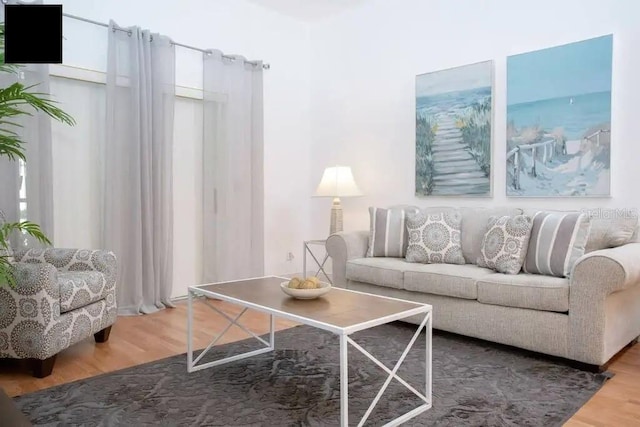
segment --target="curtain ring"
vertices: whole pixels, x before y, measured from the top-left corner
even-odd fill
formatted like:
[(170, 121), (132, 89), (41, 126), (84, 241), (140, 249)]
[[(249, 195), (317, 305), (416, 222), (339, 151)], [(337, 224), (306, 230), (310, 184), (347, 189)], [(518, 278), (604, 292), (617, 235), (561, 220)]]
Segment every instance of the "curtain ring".
[(128, 30), (127, 32), (128, 36), (132, 36), (132, 30)]

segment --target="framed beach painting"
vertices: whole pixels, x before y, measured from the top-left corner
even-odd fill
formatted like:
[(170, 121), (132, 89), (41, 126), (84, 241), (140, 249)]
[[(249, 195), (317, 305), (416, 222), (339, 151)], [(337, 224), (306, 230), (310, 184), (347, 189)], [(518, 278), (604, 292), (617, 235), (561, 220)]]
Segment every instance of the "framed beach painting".
[(493, 61), (487, 61), (419, 75), (416, 78), (416, 141), (415, 164), (415, 196), (491, 196), (492, 125)]
[(507, 151), (506, 194), (512, 197), (606, 197), (610, 195), (611, 100), (613, 35), (600, 37), (537, 51), (507, 57)]

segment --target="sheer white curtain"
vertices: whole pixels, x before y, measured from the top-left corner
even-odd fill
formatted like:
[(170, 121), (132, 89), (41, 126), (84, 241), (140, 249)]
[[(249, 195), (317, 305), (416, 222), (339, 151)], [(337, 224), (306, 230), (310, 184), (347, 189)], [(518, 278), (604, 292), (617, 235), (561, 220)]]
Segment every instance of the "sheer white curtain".
[(239, 56), (230, 59), (222, 56), (221, 51), (214, 51), (204, 54), (204, 109), (203, 172), (203, 277), (206, 282), (261, 276), (264, 272), (263, 131), (263, 77), (262, 64), (252, 65)]
[[(24, 107), (31, 115), (9, 119), (22, 127), (14, 127), (3, 125), (4, 129), (14, 131), (26, 145), (27, 166), (22, 170), (27, 172), (25, 177), (21, 175), (19, 162), (9, 160), (4, 156), (0, 158), (0, 207), (9, 222), (15, 222), (25, 218), (38, 224), (51, 241), (54, 242), (53, 210), (52, 153), (51, 118), (43, 113), (35, 111), (29, 107)], [(49, 66), (45, 64), (30, 64), (22, 67), (19, 74), (0, 74), (0, 86), (4, 88), (14, 83), (20, 83), (25, 86), (33, 86), (32, 91), (50, 94)], [(19, 238), (13, 235), (12, 247), (18, 248), (26, 246), (36, 247), (41, 245), (34, 239)], [(7, 4), (43, 4), (42, 0), (28, 1), (9, 0)], [(0, 22), (4, 22), (4, 7), (0, 11)], [(26, 215), (21, 215), (21, 201), (23, 211), (26, 207)]]
[[(53, 207), (52, 154), (51, 118), (42, 112), (38, 112), (27, 106), (21, 107), (31, 114), (8, 119), (13, 123), (20, 125), (20, 127), (3, 125), (4, 129), (16, 132), (21, 140), (25, 142), (26, 154), (26, 166), (22, 168), (17, 160), (9, 160), (5, 157), (0, 158), (0, 208), (10, 223), (25, 219), (37, 223), (54, 244)], [(4, 74), (0, 77), (0, 86), (5, 88), (16, 82), (26, 86), (33, 86), (31, 92), (49, 93), (49, 79), (48, 64), (33, 64), (21, 68), (18, 75)], [(37, 240), (16, 235), (12, 239), (12, 246), (17, 249), (21, 247), (41, 247)]]
[(107, 74), (107, 110), (106, 121), (107, 137), (103, 151), (104, 165), (103, 233), (102, 238), (105, 247), (115, 252), (119, 260), (120, 273), (117, 294), (120, 315), (150, 313), (171, 305), (173, 250), (173, 203), (172, 172), (173, 128), (175, 93), (175, 48), (169, 38), (130, 26), (123, 31), (112, 21), (109, 30)]

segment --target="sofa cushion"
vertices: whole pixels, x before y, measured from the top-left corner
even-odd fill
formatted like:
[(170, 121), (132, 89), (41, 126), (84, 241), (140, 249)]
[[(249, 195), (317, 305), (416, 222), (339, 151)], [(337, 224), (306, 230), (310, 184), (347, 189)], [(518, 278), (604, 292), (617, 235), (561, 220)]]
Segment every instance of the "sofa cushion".
[(469, 264), (462, 265), (440, 264), (407, 264), (404, 275), (404, 286), (405, 290), (448, 296), (467, 299), (477, 299), (477, 293), (476, 281), (484, 277), (494, 274), (492, 270)]
[(498, 272), (508, 274), (517, 274), (521, 271), (527, 249), (532, 227), (532, 217), (525, 215), (493, 217), (489, 220), (488, 229), (483, 239), (483, 243), (480, 256), (477, 261), (477, 266), (490, 268)]
[(554, 212), (537, 212), (533, 218), (533, 225), (523, 269), (527, 273), (550, 275), (560, 277), (568, 277), (575, 262), (584, 254), (586, 242), (589, 234), (590, 222), (590, 217), (585, 214), (577, 212), (558, 213)]
[[(585, 246), (585, 254), (597, 250), (617, 247), (632, 242), (638, 241), (639, 212), (634, 208), (593, 208), (591, 209), (583, 209), (579, 211), (557, 211), (546, 209), (545, 212), (555, 212), (562, 213), (573, 212), (586, 214), (590, 219), (590, 228)], [(533, 216), (541, 209), (525, 208), (525, 213)]]
[(405, 223), (407, 214), (411, 212), (417, 212), (418, 208), (408, 208), (393, 207), (388, 209), (372, 207), (369, 207), (370, 223), (370, 227), (369, 244), (367, 253), (367, 257), (404, 257), (405, 255), (408, 242), (407, 229)]
[(380, 258), (360, 258), (349, 260), (346, 265), (346, 273), (345, 277), (350, 280), (374, 284), (380, 286), (403, 289), (403, 273), (406, 265), (408, 265), (403, 258)]
[(60, 312), (63, 313), (89, 305), (106, 297), (106, 279), (103, 273), (96, 271), (59, 271), (57, 274), (60, 293)]
[(516, 275), (508, 275), (495, 273), (484, 277), (477, 281), (478, 301), (482, 303), (512, 307), (517, 307), (544, 311), (567, 312), (569, 308), (569, 279), (524, 273)]
[(509, 208), (505, 207), (491, 208), (467, 207), (463, 207), (459, 209), (462, 216), (461, 233), (461, 243), (463, 255), (467, 264), (476, 264), (477, 260), (481, 255), (482, 240), (487, 229), (487, 225), (491, 216), (512, 216), (522, 214), (522, 209), (518, 208)]
[(591, 252), (597, 250), (617, 247), (628, 243), (632, 241), (636, 230), (638, 226), (638, 213), (632, 209), (609, 209), (600, 208), (588, 210), (586, 213), (591, 219), (591, 226), (585, 248), (585, 253)]
[(436, 213), (426, 213), (422, 211), (407, 215), (407, 227), (409, 235), (409, 244), (405, 257), (408, 262), (431, 263), (465, 264), (460, 243), (461, 214), (456, 210), (446, 210)]

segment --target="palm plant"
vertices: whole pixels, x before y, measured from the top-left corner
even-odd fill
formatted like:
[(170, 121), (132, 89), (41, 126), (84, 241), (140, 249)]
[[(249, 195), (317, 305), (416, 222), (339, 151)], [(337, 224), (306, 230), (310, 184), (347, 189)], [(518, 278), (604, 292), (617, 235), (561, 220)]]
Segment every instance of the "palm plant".
[[(20, 116), (29, 116), (36, 112), (42, 112), (54, 119), (73, 126), (75, 122), (72, 117), (57, 107), (55, 101), (48, 99), (48, 94), (33, 91), (34, 86), (26, 86), (18, 81), (4, 88), (0, 88), (0, 156), (5, 156), (14, 161), (22, 160), (26, 163), (26, 150), (25, 143), (16, 131), (21, 126), (14, 120)], [(37, 224), (29, 221), (11, 222), (0, 221), (0, 264), (0, 285), (7, 283), (13, 286), (15, 282), (14, 268), (11, 262), (9, 242), (10, 235), (14, 233), (27, 233), (43, 244), (52, 244)], [(5, 31), (4, 24), (0, 23), (0, 73), (6, 73), (20, 75), (21, 66), (10, 64), (5, 64), (4, 43)]]

